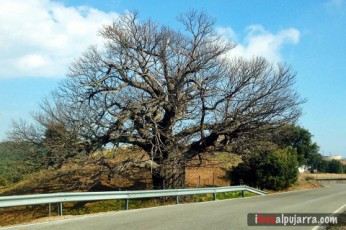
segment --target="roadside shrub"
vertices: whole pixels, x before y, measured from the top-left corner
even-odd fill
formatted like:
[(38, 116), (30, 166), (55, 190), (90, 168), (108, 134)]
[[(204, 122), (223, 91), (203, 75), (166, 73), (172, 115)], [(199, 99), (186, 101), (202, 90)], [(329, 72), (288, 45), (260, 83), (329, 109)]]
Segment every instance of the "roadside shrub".
[(341, 162), (337, 160), (330, 160), (332, 161), (328, 162), (328, 168), (327, 172), (330, 173), (336, 173), (340, 174), (343, 173), (343, 166)]
[(289, 187), (297, 180), (298, 176), (298, 167), (297, 154), (295, 150), (291, 148), (286, 148), (270, 152), (261, 154), (256, 157), (250, 158), (241, 163), (230, 172), (231, 180), (233, 185), (240, 184), (246, 184), (250, 186), (255, 187), (262, 189), (281, 190)]

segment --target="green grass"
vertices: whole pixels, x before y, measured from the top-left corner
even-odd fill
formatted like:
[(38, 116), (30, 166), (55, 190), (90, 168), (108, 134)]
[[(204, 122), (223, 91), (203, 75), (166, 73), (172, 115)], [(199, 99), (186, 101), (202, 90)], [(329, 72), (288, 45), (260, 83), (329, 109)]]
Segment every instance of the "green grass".
[[(242, 198), (242, 192), (226, 192), (224, 193), (217, 193), (216, 195), (216, 199), (218, 200), (231, 199), (238, 198)], [(214, 199), (213, 194), (203, 194), (199, 195), (194, 195), (193, 198), (193, 202), (200, 202), (211, 201)], [(244, 191), (244, 197), (247, 197), (256, 196), (256, 194)]]
[[(125, 210), (125, 200), (108, 200), (106, 201), (98, 201), (85, 203), (79, 202), (71, 202), (63, 204), (63, 211), (64, 215), (81, 215), (94, 213), (114, 211)], [(155, 198), (137, 199), (129, 200), (128, 209), (136, 209), (152, 207), (175, 204), (176, 200), (175, 197), (163, 197), (161, 198)], [(213, 194), (200, 194), (202, 195), (184, 196), (179, 197), (179, 203), (190, 203), (212, 201), (213, 199)], [(216, 199), (219, 200), (239, 198), (242, 198), (242, 192), (228, 192), (226, 193), (219, 193), (216, 195)], [(255, 196), (255, 194), (248, 192), (244, 192), (244, 196), (247, 197)], [(52, 215), (56, 215), (56, 206), (52, 204)]]
[[(217, 195), (217, 199), (220, 200), (236, 198), (241, 198), (242, 196), (242, 192), (227, 192), (225, 193), (218, 193)], [(245, 191), (244, 192), (244, 197), (249, 197), (256, 196), (256, 194)]]
[[(63, 203), (63, 215), (80, 215), (96, 213), (105, 212), (125, 210), (125, 200), (107, 200), (105, 201), (95, 201), (86, 203), (80, 202), (73, 202)], [(129, 200), (128, 209), (136, 209), (152, 207), (160, 206), (170, 204), (175, 204), (175, 199), (171, 198), (158, 198), (154, 199), (149, 198), (145, 199), (137, 199)], [(57, 215), (57, 209), (56, 205), (52, 205), (52, 215)]]

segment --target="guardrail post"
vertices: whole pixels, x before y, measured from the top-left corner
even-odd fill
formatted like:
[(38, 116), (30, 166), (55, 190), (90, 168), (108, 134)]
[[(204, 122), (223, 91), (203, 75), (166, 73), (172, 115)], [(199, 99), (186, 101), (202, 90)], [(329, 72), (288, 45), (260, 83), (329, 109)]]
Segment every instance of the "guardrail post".
[(241, 192), (243, 199), (245, 197), (244, 190), (242, 190)]
[(49, 214), (48, 212), (50, 218), (51, 214), (51, 203), (49, 203), (48, 210)]
[(213, 199), (214, 201), (217, 200), (216, 193), (213, 193)]
[(61, 203), (56, 204), (58, 205), (58, 215), (62, 216), (63, 214), (63, 208), (62, 203)]
[(129, 204), (129, 199), (126, 199), (125, 202), (125, 210), (128, 210)]
[(213, 170), (212, 177), (212, 185), (214, 188), (215, 182), (215, 174)]
[(179, 204), (179, 196), (176, 196), (176, 204)]

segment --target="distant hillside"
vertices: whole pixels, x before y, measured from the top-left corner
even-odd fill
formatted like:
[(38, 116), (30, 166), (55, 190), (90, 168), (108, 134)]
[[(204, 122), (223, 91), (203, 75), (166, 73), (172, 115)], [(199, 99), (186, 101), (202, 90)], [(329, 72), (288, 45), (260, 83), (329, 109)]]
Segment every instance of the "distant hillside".
[(23, 179), (24, 176), (32, 172), (33, 168), (30, 162), (26, 161), (25, 155), (26, 151), (22, 149), (14, 147), (10, 142), (0, 142), (0, 187), (9, 184), (15, 183)]

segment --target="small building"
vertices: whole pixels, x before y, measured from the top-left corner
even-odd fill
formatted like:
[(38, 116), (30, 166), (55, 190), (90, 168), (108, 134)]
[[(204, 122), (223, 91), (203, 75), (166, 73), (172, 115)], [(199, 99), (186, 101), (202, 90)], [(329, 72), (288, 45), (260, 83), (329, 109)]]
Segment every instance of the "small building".
[(305, 165), (301, 165), (303, 166), (298, 167), (298, 171), (301, 173), (310, 171), (309, 170), (308, 167)]
[(328, 161), (335, 160), (341, 161), (342, 160), (342, 156), (340, 155), (330, 155), (328, 156), (323, 156), (323, 159)]

